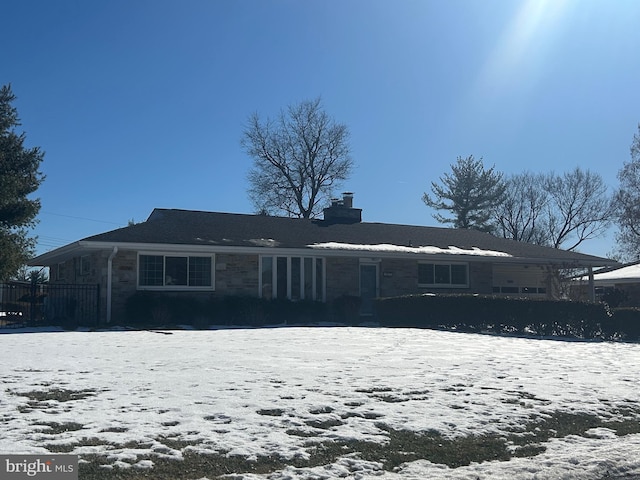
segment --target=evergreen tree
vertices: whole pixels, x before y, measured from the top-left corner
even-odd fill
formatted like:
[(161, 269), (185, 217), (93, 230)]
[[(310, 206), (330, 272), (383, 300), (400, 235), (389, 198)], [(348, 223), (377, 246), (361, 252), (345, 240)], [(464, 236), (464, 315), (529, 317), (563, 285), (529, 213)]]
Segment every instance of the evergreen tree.
[(441, 185), (433, 181), (431, 185), (433, 197), (425, 192), (422, 198), (426, 205), (437, 210), (449, 210), (455, 218), (448, 218), (437, 213), (433, 217), (441, 223), (451, 223), (455, 228), (472, 229), (489, 232), (495, 228), (491, 221), (495, 207), (501, 203), (505, 190), (502, 173), (494, 171), (495, 166), (485, 171), (482, 159), (476, 160), (472, 155), (466, 158), (458, 157), (456, 164), (451, 165), (452, 173), (446, 173), (440, 179)]
[(9, 85), (0, 87), (0, 281), (4, 281), (16, 273), (34, 252), (35, 240), (28, 237), (28, 230), (35, 225), (35, 219), (40, 207), (40, 201), (29, 196), (37, 190), (44, 177), (39, 169), (44, 154), (39, 147), (26, 148), (24, 144), (26, 138), (24, 133), (17, 134), (14, 129), (20, 125), (17, 110), (11, 104), (16, 98)]

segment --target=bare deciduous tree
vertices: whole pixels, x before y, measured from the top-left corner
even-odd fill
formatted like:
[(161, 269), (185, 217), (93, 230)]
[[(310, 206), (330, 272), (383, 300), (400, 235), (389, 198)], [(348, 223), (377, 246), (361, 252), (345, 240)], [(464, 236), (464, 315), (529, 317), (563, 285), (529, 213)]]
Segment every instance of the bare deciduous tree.
[(576, 167), (575, 169), (562, 175), (551, 175), (546, 182), (545, 188), (549, 196), (547, 207), (547, 220), (546, 225), (551, 245), (555, 248), (563, 248), (570, 251), (575, 249), (586, 240), (598, 237), (605, 233), (611, 222), (612, 204), (607, 187), (600, 175), (593, 172)]
[(506, 187), (503, 201), (495, 209), (497, 232), (505, 238), (541, 245), (549, 245), (548, 230), (545, 225), (546, 219), (545, 215), (548, 198), (547, 194), (543, 187), (545, 183), (545, 175), (528, 172), (512, 175), (505, 183)]
[(268, 214), (281, 213), (292, 217), (313, 218), (321, 212), (322, 206), (328, 204), (333, 190), (349, 177), (354, 165), (350, 153), (348, 128), (343, 124), (336, 123), (322, 108), (321, 98), (291, 105), (275, 119), (261, 120), (257, 113), (250, 116), (242, 138), (242, 146), (255, 163), (247, 176), (250, 186), (248, 194), (257, 211)]
[(614, 198), (616, 209), (619, 230), (616, 236), (619, 252), (625, 260), (636, 260), (640, 258), (640, 124), (638, 124), (638, 132), (634, 135), (630, 150), (631, 160), (624, 163), (617, 176), (620, 184)]
[(574, 250), (586, 240), (603, 235), (610, 224), (612, 212), (612, 202), (602, 177), (588, 170), (577, 168), (560, 176), (554, 173), (544, 174), (525, 173), (512, 176), (507, 182), (507, 188), (504, 201), (496, 209), (496, 222), (499, 226), (500, 232), (505, 238), (570, 250)]

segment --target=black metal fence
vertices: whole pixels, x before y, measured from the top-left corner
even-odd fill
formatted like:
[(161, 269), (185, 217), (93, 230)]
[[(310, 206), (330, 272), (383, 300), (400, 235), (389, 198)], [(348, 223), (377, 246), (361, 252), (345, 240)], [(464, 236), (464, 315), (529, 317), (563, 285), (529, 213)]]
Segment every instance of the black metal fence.
[(98, 284), (36, 284), (25, 282), (11, 282), (0, 285), (0, 328), (19, 328), (25, 326), (58, 325), (67, 326), (97, 326), (99, 322), (100, 294)]

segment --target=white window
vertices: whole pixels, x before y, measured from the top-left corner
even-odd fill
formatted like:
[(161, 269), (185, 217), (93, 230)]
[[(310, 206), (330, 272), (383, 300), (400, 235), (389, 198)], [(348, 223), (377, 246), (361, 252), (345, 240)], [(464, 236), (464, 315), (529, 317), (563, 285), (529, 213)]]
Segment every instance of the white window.
[(260, 295), (264, 298), (285, 298), (293, 300), (310, 300), (325, 301), (325, 286), (324, 259), (315, 257), (264, 256), (260, 257)]
[(432, 263), (420, 262), (418, 265), (418, 284), (423, 286), (442, 287), (468, 287), (468, 264), (464, 263)]
[(85, 255), (80, 257), (80, 273), (82, 276), (89, 275), (91, 271), (91, 266), (90, 257), (89, 255)]
[(142, 288), (214, 289), (213, 277), (213, 257), (207, 256), (148, 255), (140, 254), (138, 264), (138, 285)]
[(64, 281), (65, 279), (65, 262), (61, 262), (57, 264), (56, 269), (56, 276), (55, 274), (56, 281)]

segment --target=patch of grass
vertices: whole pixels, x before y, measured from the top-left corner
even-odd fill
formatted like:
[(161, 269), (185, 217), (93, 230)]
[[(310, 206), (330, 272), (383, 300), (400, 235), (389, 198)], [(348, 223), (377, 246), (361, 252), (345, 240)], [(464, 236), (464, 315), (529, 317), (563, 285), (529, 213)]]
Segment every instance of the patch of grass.
[[(629, 417), (621, 420), (604, 420), (595, 415), (585, 413), (553, 412), (542, 418), (535, 419), (525, 425), (522, 431), (509, 435), (509, 439), (514, 445), (528, 446), (532, 444), (541, 444), (552, 438), (561, 438), (571, 435), (585, 436), (589, 430), (596, 428), (607, 428), (616, 432), (618, 436), (640, 433), (640, 411), (630, 411), (626, 412)], [(516, 449), (516, 456), (524, 456), (519, 454)]]
[(316, 419), (305, 421), (306, 424), (311, 427), (321, 429), (329, 429), (333, 427), (339, 426), (345, 423), (336, 418), (329, 418), (327, 419)]
[(485, 435), (458, 437), (450, 439), (444, 437), (436, 431), (416, 432), (405, 430), (396, 430), (384, 425), (378, 424), (379, 428), (389, 433), (389, 441), (388, 445), (372, 444), (361, 454), (363, 459), (373, 461), (382, 461), (385, 470), (393, 470), (403, 463), (421, 459), (455, 468), (468, 465), (473, 462), (480, 462), (496, 460), (505, 461), (511, 459), (505, 438), (495, 435)]
[(370, 394), (382, 392), (389, 392), (393, 391), (393, 389), (389, 387), (375, 387), (371, 388), (367, 388), (359, 389), (354, 390), (359, 393), (363, 393)]
[(35, 402), (43, 402), (52, 401), (65, 402), (83, 399), (94, 396), (98, 393), (93, 389), (73, 390), (57, 388), (54, 388), (49, 390), (41, 391), (36, 390), (27, 392), (22, 392), (10, 391), (11, 394), (26, 397)]
[(100, 430), (100, 432), (109, 433), (123, 433), (128, 431), (130, 429), (123, 427), (110, 427), (108, 428), (107, 428)]
[(17, 410), (21, 413), (28, 413), (34, 410), (44, 410), (48, 413), (54, 414), (59, 413), (51, 402), (54, 401), (59, 403), (63, 403), (82, 399), (94, 396), (98, 393), (93, 389), (74, 390), (59, 388), (53, 388), (48, 390), (36, 390), (25, 392), (20, 392), (13, 390), (6, 390), (9, 394), (28, 398), (29, 400), (26, 404), (17, 406)]
[(322, 406), (324, 407), (320, 407), (309, 410), (310, 413), (315, 415), (332, 413), (334, 410), (332, 407), (328, 406)]
[(84, 426), (81, 424), (74, 422), (56, 423), (58, 422), (45, 422), (41, 423), (37, 423), (34, 425), (46, 427), (46, 430), (41, 430), (42, 433), (50, 434), (55, 435), (71, 431), (81, 430)]
[(83, 437), (80, 441), (64, 444), (48, 444), (43, 446), (52, 453), (70, 453), (74, 451), (76, 447), (89, 446), (101, 446), (105, 445), (104, 440), (96, 437)]
[(287, 429), (285, 433), (292, 436), (303, 437), (311, 438), (312, 437), (316, 437), (316, 434), (313, 432), (295, 429)]
[(538, 397), (534, 395), (527, 392), (519, 391), (508, 391), (506, 392), (515, 396), (502, 400), (503, 403), (508, 404), (514, 404), (526, 407), (530, 406), (526, 401), (536, 402), (543, 405), (550, 405), (551, 401), (544, 399)]
[(400, 397), (395, 395), (387, 394), (378, 394), (376, 395), (371, 395), (375, 398), (383, 401), (387, 403), (400, 403), (405, 402), (410, 400), (408, 398)]
[(222, 415), (218, 414), (216, 415), (209, 415), (204, 417), (204, 420), (211, 421), (222, 424), (230, 424), (232, 421), (232, 419), (225, 415)]
[[(204, 439), (184, 440), (177, 436), (155, 438), (162, 445), (146, 442), (127, 442), (123, 444), (104, 443), (98, 438), (89, 438), (67, 445), (46, 445), (52, 453), (69, 453), (79, 446), (104, 445), (110, 448), (140, 450), (140, 454), (132, 464), (142, 460), (150, 460), (155, 464), (151, 470), (131, 468), (127, 469), (112, 467), (107, 455), (82, 455), (80, 466), (80, 478), (91, 480), (135, 480), (153, 478), (159, 480), (195, 479), (199, 478), (220, 479), (229, 474), (252, 474), (267, 475), (288, 467), (307, 468), (334, 463), (338, 458), (351, 454), (354, 458), (381, 463), (384, 471), (396, 471), (403, 463), (424, 460), (454, 468), (489, 461), (507, 461), (514, 457), (531, 457), (544, 453), (548, 440), (573, 435), (588, 437), (593, 428), (607, 428), (621, 435), (640, 433), (640, 408), (631, 407), (616, 412), (609, 419), (586, 413), (553, 411), (536, 418), (505, 434), (472, 435), (448, 438), (435, 431), (418, 432), (393, 428), (383, 423), (376, 423), (377, 428), (388, 438), (384, 443), (354, 440), (330, 440), (319, 437), (317, 433), (299, 429), (288, 429), (287, 434), (308, 439), (304, 446), (308, 455), (285, 459), (278, 455), (262, 455), (250, 459), (221, 452), (204, 454), (192, 451), (189, 447), (203, 445)], [(320, 418), (306, 422), (310, 427), (327, 429), (344, 423), (338, 418)], [(169, 453), (173, 450), (181, 451), (183, 459), (173, 459), (143, 452), (152, 448), (158, 453)], [(51, 428), (62, 429), (64, 424), (45, 424)], [(334, 411), (315, 409), (318, 415)], [(215, 421), (225, 420), (225, 416), (214, 416)]]
[(195, 446), (199, 445), (203, 443), (203, 439), (190, 440), (186, 440), (178, 438), (162, 436), (157, 438), (158, 441), (167, 447), (176, 450), (181, 450), (187, 447), (191, 446)]
[(285, 410), (277, 408), (272, 408), (274, 409), (261, 409), (256, 412), (260, 415), (267, 416), (282, 416), (285, 412)]

